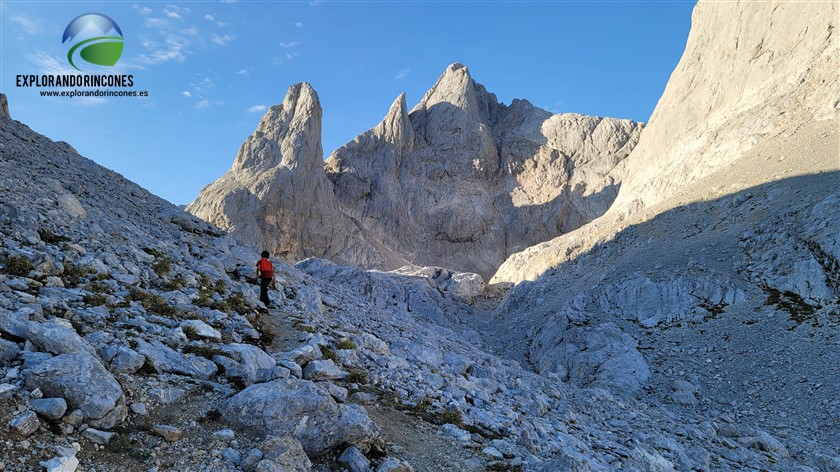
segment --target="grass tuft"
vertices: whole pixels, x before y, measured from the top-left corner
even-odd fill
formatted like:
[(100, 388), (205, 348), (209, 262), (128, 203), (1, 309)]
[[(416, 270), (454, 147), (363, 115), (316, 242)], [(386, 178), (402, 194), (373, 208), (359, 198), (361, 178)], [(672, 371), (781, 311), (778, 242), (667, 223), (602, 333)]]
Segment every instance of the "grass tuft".
[(26, 256), (8, 256), (3, 262), (4, 268), (4, 272), (10, 275), (19, 276), (23, 277), (29, 274), (34, 268), (32, 263)]

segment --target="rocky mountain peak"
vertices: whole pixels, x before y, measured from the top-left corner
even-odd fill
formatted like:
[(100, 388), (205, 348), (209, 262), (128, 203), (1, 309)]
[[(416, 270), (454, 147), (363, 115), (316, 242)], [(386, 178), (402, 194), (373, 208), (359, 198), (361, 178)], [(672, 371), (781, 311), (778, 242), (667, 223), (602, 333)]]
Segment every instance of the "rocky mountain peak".
[(403, 91), (393, 103), (384, 119), (378, 124), (374, 130), (374, 134), (399, 147), (403, 147), (410, 143), (413, 139), (414, 135), (409, 116), (406, 103), (406, 95)]
[(495, 95), (488, 92), (484, 86), (474, 81), (467, 67), (459, 63), (454, 63), (448, 66), (436, 82), (426, 93), (421, 101), (412, 109), (412, 113), (418, 112), (429, 115), (432, 121), (455, 121), (489, 122), (493, 111), (500, 106)]
[(270, 107), (261, 120), (256, 130), (243, 144), (238, 153), (231, 170), (256, 174), (281, 166), (292, 168), (300, 167), (311, 170), (322, 165), (323, 153), (320, 141), (322, 110), (318, 96), (309, 83), (303, 82), (290, 85), (282, 104)]

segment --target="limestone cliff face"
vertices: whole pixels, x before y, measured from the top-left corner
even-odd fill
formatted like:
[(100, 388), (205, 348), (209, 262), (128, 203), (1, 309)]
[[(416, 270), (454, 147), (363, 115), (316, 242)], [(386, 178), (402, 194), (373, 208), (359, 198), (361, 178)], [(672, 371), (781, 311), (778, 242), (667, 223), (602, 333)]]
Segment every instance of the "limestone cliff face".
[[(619, 232), (622, 228), (697, 199), (708, 199), (800, 173), (816, 173), (838, 169), (837, 142), (820, 151), (821, 144), (807, 143), (794, 155), (768, 156), (768, 150), (779, 149), (801, 129), (837, 120), (840, 101), (840, 41), (837, 34), (838, 6), (836, 2), (817, 3), (761, 2), (701, 2), (695, 8), (686, 49), (634, 150), (625, 161), (627, 172), (615, 202), (607, 214), (578, 232), (567, 234), (512, 255), (499, 269), (494, 277), (494, 282), (514, 282), (537, 278), (551, 267), (569, 259)], [(806, 158), (814, 153), (834, 153), (826, 159)]]
[(762, 140), (788, 134), (801, 123), (835, 117), (840, 106), (840, 46), (836, 29), (838, 21), (838, 6), (836, 2), (710, 2), (701, 1), (693, 12), (692, 27), (683, 56), (672, 75), (644, 133), (628, 164), (628, 174), (612, 212), (617, 217), (651, 206), (674, 194), (678, 190), (731, 163)]
[(312, 256), (329, 258), (338, 262), (362, 264), (371, 267), (382, 267), (386, 265), (382, 251), (375, 249), (354, 221), (342, 213), (323, 168), (323, 153), (321, 143), (321, 124), (322, 110), (316, 93), (307, 82), (290, 86), (282, 104), (271, 107), (263, 117), (256, 130), (242, 145), (230, 170), (215, 182), (203, 189), (197, 199), (188, 206), (187, 211), (229, 231), (233, 236), (258, 249), (266, 249), (279, 257), (294, 260)]
[(624, 169), (620, 164), (636, 143), (643, 125), (631, 121), (568, 114), (554, 115), (519, 99), (507, 107), (473, 79), (465, 66), (455, 63), (448, 68), (418, 104), (408, 113), (404, 94), (397, 98), (381, 123), (335, 151), (327, 161), (327, 175), (335, 183), (336, 195), (346, 212), (359, 220), (376, 238), (414, 264), (440, 266), (490, 276), (510, 253), (576, 228), (605, 212), (615, 197)]

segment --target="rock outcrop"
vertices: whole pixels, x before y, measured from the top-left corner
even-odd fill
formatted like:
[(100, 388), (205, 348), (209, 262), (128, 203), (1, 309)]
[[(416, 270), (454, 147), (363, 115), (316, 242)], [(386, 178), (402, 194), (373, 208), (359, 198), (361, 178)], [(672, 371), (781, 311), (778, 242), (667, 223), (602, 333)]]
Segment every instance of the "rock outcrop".
[(240, 150), (230, 171), (205, 189), (186, 210), (225, 229), (252, 246), (269, 248), (292, 262), (312, 255), (368, 268), (395, 269), (406, 264), (444, 267), (489, 277), (509, 254), (576, 228), (605, 213), (615, 197), (624, 173), (622, 162), (636, 144), (643, 125), (631, 121), (569, 114), (554, 115), (519, 99), (507, 106), (473, 80), (465, 65), (452, 64), (410, 113), (403, 93), (395, 101), (381, 123), (335, 151), (326, 162), (326, 175), (321, 161), (320, 126), (321, 108), (309, 84), (292, 85), (283, 104), (271, 108)]
[[(628, 171), (610, 211), (583, 229), (513, 254), (494, 275), (493, 282), (517, 282), (536, 279), (548, 269), (612, 237), (627, 226), (647, 220), (654, 215), (691, 202), (732, 193), (784, 177), (837, 170), (836, 141), (821, 151), (821, 143), (803, 142), (803, 151), (794, 150), (786, 155), (775, 155), (775, 150), (796, 139), (796, 132), (824, 140), (819, 122), (835, 127), (840, 107), (840, 42), (836, 31), (838, 12), (837, 3), (737, 2), (726, 3), (700, 2), (695, 8), (686, 49), (633, 152), (624, 162)], [(746, 26), (758, 24), (766, 26), (759, 29)], [(804, 156), (816, 152), (816, 159)]]
[[(681, 189), (735, 161), (761, 141), (788, 135), (803, 123), (836, 118), (840, 107), (840, 44), (837, 37), (838, 7), (837, 2), (797, 4), (780, 1), (758, 3), (743, 1), (723, 5), (712, 2), (699, 2), (692, 15), (692, 29), (682, 58), (674, 71), (642, 137), (627, 164), (628, 173), (611, 213), (619, 219), (622, 214), (637, 212), (674, 195)], [(760, 29), (749, 25), (764, 25)]]
[(235, 237), (258, 250), (268, 250), (279, 257), (295, 261), (311, 256), (328, 258), (341, 263), (354, 263), (372, 267), (386, 267), (388, 251), (367, 238), (357, 223), (342, 212), (323, 168), (323, 153), (321, 143), (321, 122), (322, 112), (318, 96), (308, 83), (299, 83), (290, 87), (282, 104), (271, 107), (262, 118), (255, 132), (243, 143), (230, 170), (219, 179), (202, 190), (198, 198), (187, 207), (188, 211), (226, 230)]

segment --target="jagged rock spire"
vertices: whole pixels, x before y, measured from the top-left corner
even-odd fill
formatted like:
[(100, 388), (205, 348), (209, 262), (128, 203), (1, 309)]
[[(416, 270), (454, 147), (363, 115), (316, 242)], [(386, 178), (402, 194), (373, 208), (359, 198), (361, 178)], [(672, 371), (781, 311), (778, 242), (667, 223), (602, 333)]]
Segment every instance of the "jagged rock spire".
[(393, 103), (384, 119), (374, 129), (374, 134), (399, 147), (403, 147), (410, 143), (414, 137), (414, 132), (412, 127), (407, 109), (406, 100), (406, 95), (403, 91)]
[(304, 82), (290, 86), (282, 104), (273, 106), (262, 117), (256, 130), (242, 145), (233, 164), (232, 170), (254, 173), (261, 173), (278, 166), (295, 167), (301, 166), (309, 171), (322, 165), (323, 155), (321, 144), (321, 126), (322, 110), (318, 96), (310, 84)]

